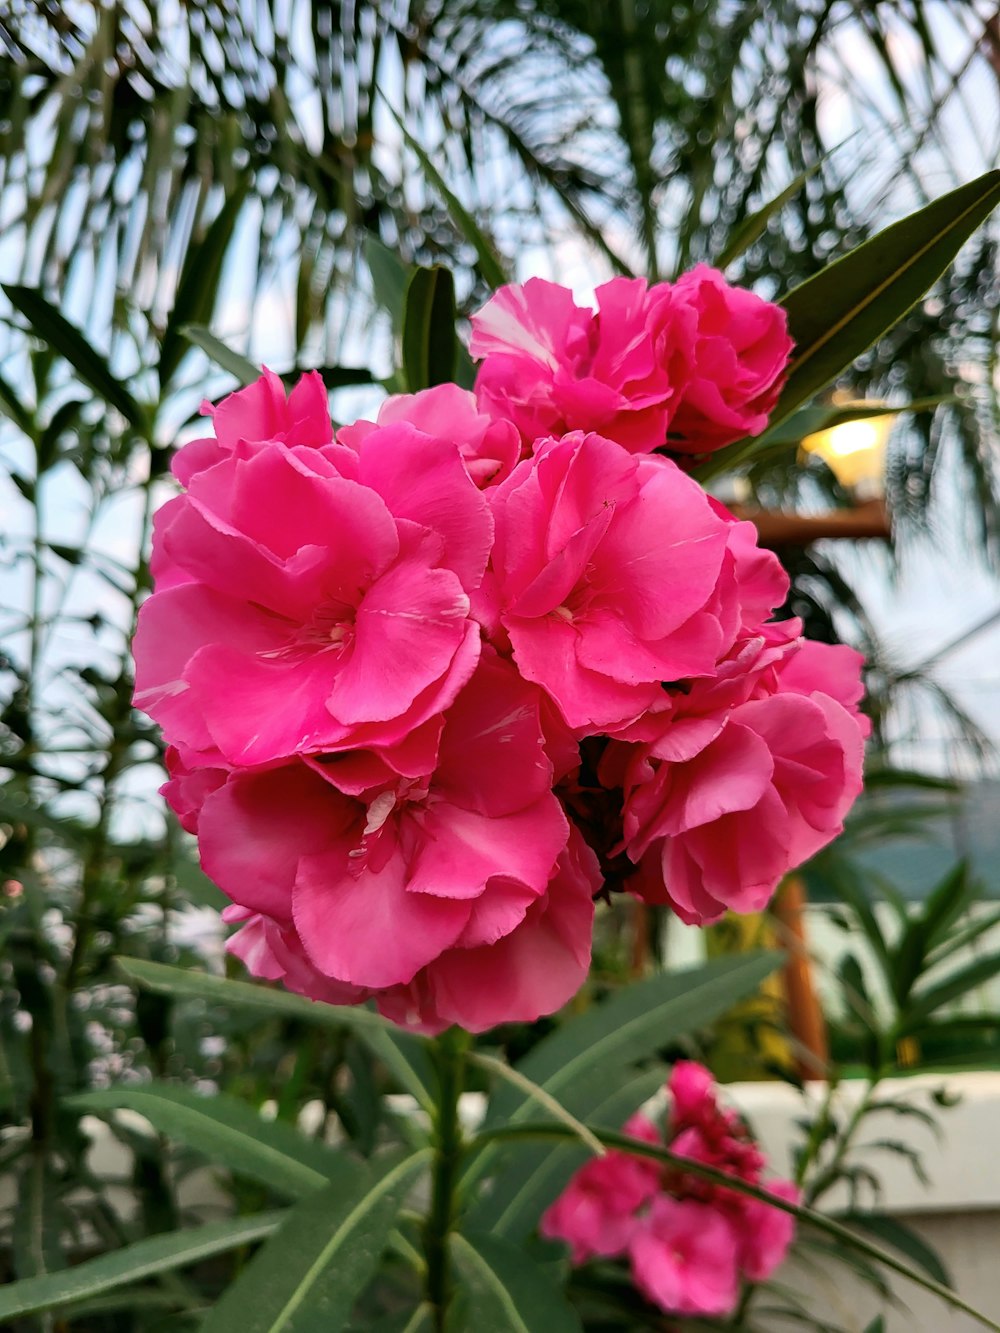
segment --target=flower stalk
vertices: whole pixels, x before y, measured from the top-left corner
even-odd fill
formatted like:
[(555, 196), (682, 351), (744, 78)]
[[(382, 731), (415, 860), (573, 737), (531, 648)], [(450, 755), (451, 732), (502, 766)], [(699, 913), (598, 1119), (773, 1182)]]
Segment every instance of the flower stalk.
[(451, 1295), (451, 1279), (448, 1241), (457, 1213), (457, 1186), (464, 1147), (459, 1112), (459, 1100), (464, 1084), (465, 1057), (469, 1041), (468, 1034), (453, 1026), (436, 1039), (435, 1050), (438, 1079), (438, 1096), (433, 1123), (433, 1140), (432, 1191), (429, 1211), (424, 1230), (424, 1250), (426, 1262), (426, 1298), (433, 1311), (435, 1333), (443, 1333)]

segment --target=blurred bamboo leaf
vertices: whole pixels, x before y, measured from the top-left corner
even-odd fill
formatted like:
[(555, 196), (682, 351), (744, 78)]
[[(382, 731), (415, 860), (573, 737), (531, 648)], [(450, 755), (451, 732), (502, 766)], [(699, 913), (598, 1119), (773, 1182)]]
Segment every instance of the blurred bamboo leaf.
[(247, 195), (248, 183), (244, 181), (237, 190), (228, 197), (200, 241), (193, 241), (188, 245), (172, 308), (165, 327), (157, 366), (161, 387), (166, 387), (173, 378), (187, 349), (185, 338), (190, 342), (189, 330), (207, 325), (211, 322), (225, 259), (230, 247), (235, 229)]
[(27, 320), (32, 332), (47, 343), (68, 362), (84, 382), (106, 402), (117, 409), (141, 434), (148, 431), (147, 414), (130, 392), (112, 373), (107, 364), (82, 333), (76, 328), (36, 289), (12, 284), (2, 284), (3, 291), (12, 304)]
[(724, 269), (745, 253), (764, 232), (771, 218), (777, 215), (802, 189), (806, 181), (820, 169), (822, 162), (816, 162), (795, 177), (781, 192), (743, 220), (737, 227), (724, 248), (716, 258), (715, 263), (718, 268)]
[(493, 289), (503, 286), (509, 279), (492, 243), (445, 181), (431, 157), (407, 128), (402, 118), (390, 107), (391, 113), (399, 126), (405, 141), (420, 163), (425, 175), (440, 195), (463, 238), (473, 246), (476, 252), (478, 269), (486, 283)]
[(198, 325), (183, 325), (178, 331), (181, 336), (204, 351), (212, 361), (236, 377), (242, 386), (248, 386), (261, 377), (261, 369), (241, 354), (234, 351), (206, 328)]

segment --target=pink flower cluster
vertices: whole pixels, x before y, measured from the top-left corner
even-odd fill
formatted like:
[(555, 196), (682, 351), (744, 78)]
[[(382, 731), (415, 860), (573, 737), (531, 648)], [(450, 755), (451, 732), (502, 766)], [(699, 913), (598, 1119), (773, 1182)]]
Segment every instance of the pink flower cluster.
[[(648, 1300), (670, 1314), (712, 1316), (731, 1314), (738, 1302), (740, 1280), (761, 1281), (770, 1276), (784, 1259), (794, 1234), (794, 1217), (780, 1209), (646, 1157), (615, 1150), (584, 1165), (540, 1220), (541, 1235), (571, 1243), (571, 1261), (577, 1266), (597, 1257), (628, 1257), (635, 1285)], [(763, 1178), (766, 1161), (735, 1112), (719, 1107), (716, 1087), (708, 1070), (695, 1062), (681, 1061), (675, 1065), (667, 1085), (672, 1099), (664, 1134), (641, 1112), (628, 1121), (623, 1132), (641, 1142), (663, 1146), (679, 1156), (712, 1167), (790, 1203), (798, 1203), (799, 1193), (792, 1181)]]
[(398, 1022), (432, 1031), (456, 1022), (474, 1031), (555, 1011), (582, 985), (589, 965), (594, 897), (607, 881), (701, 922), (763, 906), (784, 872), (833, 838), (861, 784), (858, 656), (845, 649), (803, 644), (797, 623), (768, 620), (788, 590), (779, 562), (660, 449), (705, 451), (765, 423), (790, 350), (782, 312), (702, 267), (672, 286), (617, 279), (600, 290), (600, 313), (579, 310), (564, 289), (538, 281), (501, 290), (474, 320), (473, 352), (484, 357), (475, 395), (450, 384), (386, 401), (377, 419), (333, 430), (320, 376), (307, 374), (289, 395), (272, 373), (213, 408), (214, 436), (180, 448), (172, 468), (185, 489), (157, 513), (152, 564), (156, 589), (141, 610), (135, 643), (137, 704), (159, 721), (170, 744), (167, 799), (199, 841), (204, 868), (231, 899), (232, 949), (254, 973), (334, 1004), (371, 1000)]

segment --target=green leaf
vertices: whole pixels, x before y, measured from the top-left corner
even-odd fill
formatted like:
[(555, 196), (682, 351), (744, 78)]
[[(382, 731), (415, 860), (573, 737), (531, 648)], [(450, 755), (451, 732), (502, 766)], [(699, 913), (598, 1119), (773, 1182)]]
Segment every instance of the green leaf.
[(73, 367), (79, 377), (105, 401), (116, 408), (137, 430), (148, 432), (147, 414), (128, 389), (112, 373), (106, 362), (78, 329), (74, 326), (36, 289), (10, 284), (3, 284), (3, 291), (14, 306), (27, 320), (33, 333), (44, 341)]
[[(829, 384), (907, 313), (948, 267), (963, 244), (1000, 202), (1000, 171), (991, 171), (888, 227), (789, 292), (781, 301), (788, 315), (790, 332), (796, 343), (787, 380), (770, 420), (772, 429)], [(703, 479), (754, 456), (759, 442), (743, 440), (715, 453), (697, 473)]]
[[(781, 962), (779, 954), (758, 952), (718, 959), (698, 968), (658, 975), (630, 985), (566, 1024), (539, 1043), (517, 1066), (518, 1071), (561, 1101), (573, 1114), (586, 1114), (573, 1100), (574, 1093), (590, 1088), (599, 1097), (619, 1070), (639, 1059), (648, 1058), (676, 1038), (699, 1029), (751, 993)], [(484, 1125), (503, 1123), (531, 1114), (534, 1108), (530, 1099), (507, 1086), (492, 1096)]]
[(512, 1067), (500, 1060), (482, 1053), (473, 1052), (468, 1058), (470, 1062), (510, 1083), (540, 1107), (549, 1111), (554, 1118), (560, 1120), (574, 1131), (583, 1144), (594, 1154), (603, 1155), (603, 1148), (590, 1131), (578, 1119), (550, 1094)]
[(878, 923), (866, 890), (857, 882), (852, 868), (834, 864), (830, 869), (829, 881), (836, 893), (853, 912), (860, 928), (888, 979), (891, 975), (894, 960), (885, 937)]
[(358, 1177), (347, 1186), (340, 1180), (296, 1205), (270, 1242), (260, 1251), (204, 1320), (201, 1333), (334, 1333), (347, 1321), (354, 1303), (375, 1272), (391, 1227), (416, 1174), (431, 1161), (431, 1149), (424, 1149), (401, 1160), (395, 1158), (374, 1171), (358, 1166)]
[(208, 228), (202, 240), (188, 245), (173, 304), (162, 339), (158, 368), (161, 387), (169, 383), (188, 349), (185, 344), (185, 330), (189, 325), (201, 326), (211, 322), (224, 260), (246, 197), (246, 190), (244, 186), (229, 197)]
[[(499, 1158), (490, 1188), (470, 1212), (470, 1225), (517, 1242), (524, 1240), (533, 1232), (543, 1211), (558, 1197), (574, 1172), (591, 1154), (580, 1144), (569, 1140), (563, 1145), (518, 1144), (516, 1152), (505, 1149)], [(661, 1065), (619, 1083), (615, 1080), (603, 1084), (603, 1097), (584, 1110), (593, 1124), (616, 1129), (663, 1086), (668, 1072)]]
[(0, 1287), (0, 1320), (8, 1320), (77, 1302), (152, 1276), (194, 1264), (269, 1236), (287, 1214), (282, 1210), (243, 1219), (229, 1219), (199, 1227), (148, 1238), (130, 1246), (82, 1263), (56, 1274), (30, 1278)]
[(983, 936), (1000, 926), (1000, 911), (996, 911), (974, 916), (964, 927), (943, 939), (931, 952), (928, 957), (928, 967), (932, 968), (965, 949)]
[(403, 367), (409, 392), (413, 393), (452, 380), (455, 368), (456, 348), (454, 280), (450, 271), (442, 266), (419, 268), (413, 273), (406, 294), (402, 341)]
[(885, 1333), (885, 1324), (883, 1316), (877, 1315), (866, 1327), (863, 1333)]
[(551, 1278), (527, 1257), (523, 1250), (493, 1236), (471, 1233), (463, 1235), (456, 1233), (450, 1237), (450, 1246), (459, 1281), (454, 1307), (446, 1324), (447, 1333), (464, 1333), (468, 1330), (478, 1329), (492, 1333), (547, 1333), (583, 1333), (580, 1318)]
[(894, 1217), (878, 1213), (852, 1213), (841, 1217), (841, 1221), (850, 1226), (862, 1229), (898, 1251), (934, 1280), (949, 1288), (953, 1286), (951, 1278), (944, 1264), (934, 1249), (911, 1228)]
[[(930, 412), (940, 406), (959, 401), (950, 394), (909, 400), (906, 404), (890, 404), (870, 399), (844, 403), (816, 403), (803, 407), (765, 431), (755, 442), (754, 456), (778, 457), (799, 446), (804, 438), (812, 434), (828, 430), (842, 423), (878, 417)], [(882, 770), (889, 778), (889, 785), (897, 785), (894, 774), (899, 773), (898, 785), (918, 785), (944, 790), (954, 790), (954, 784), (922, 775), (901, 773), (897, 770)], [(875, 775), (875, 785), (886, 785)]]
[(77, 417), (82, 403), (76, 399), (69, 399), (56, 410), (47, 426), (39, 434), (36, 448), (37, 466), (38, 477), (49, 469), (56, 460), (56, 451), (60, 439)]
[(14, 388), (0, 375), (0, 410), (14, 422), (24, 434), (30, 438), (34, 437), (35, 425), (30, 411), (20, 400)]
[(179, 329), (180, 335), (206, 353), (212, 361), (237, 378), (242, 386), (250, 385), (260, 378), (262, 371), (247, 358), (233, 350), (203, 326), (192, 324), (186, 324)]
[(32, 1150), (22, 1169), (18, 1182), (17, 1203), (13, 1218), (12, 1243), (15, 1272), (19, 1278), (31, 1278), (58, 1271), (66, 1266), (61, 1250), (58, 1189), (42, 1150)]
[(264, 1121), (250, 1106), (224, 1094), (201, 1096), (185, 1088), (155, 1082), (138, 1087), (118, 1087), (78, 1095), (68, 1099), (68, 1105), (75, 1110), (105, 1115), (123, 1106), (144, 1115), (158, 1132), (183, 1143), (237, 1174), (255, 1179), (282, 1195), (299, 1199), (326, 1185), (343, 1156), (322, 1143), (309, 1139), (284, 1121)]
[(274, 1018), (294, 1019), (324, 1027), (353, 1031), (382, 1060), (404, 1088), (412, 1094), (425, 1109), (434, 1109), (434, 1077), (427, 1051), (427, 1039), (404, 1031), (370, 1010), (360, 1007), (338, 1007), (314, 1001), (280, 990), (138, 959), (119, 957), (116, 961), (122, 971), (145, 988), (185, 999), (258, 1009)]
[(906, 314), (948, 267), (965, 241), (1000, 203), (1000, 171), (991, 171), (887, 228), (789, 293), (782, 301), (796, 345), (790, 374), (771, 422), (782, 419), (824, 387)]
[(406, 143), (418, 159), (426, 177), (442, 198), (453, 221), (462, 235), (475, 249), (478, 261), (477, 266), (482, 277), (491, 288), (501, 287), (510, 280), (492, 243), (454, 193), (447, 185), (431, 157), (416, 139), (409, 133), (402, 118), (390, 106), (390, 111), (400, 127)]
[(406, 293), (414, 269), (369, 232), (364, 239), (364, 256), (372, 278), (375, 303), (389, 314), (394, 335), (398, 339), (402, 337)]
[(976, 960), (953, 972), (937, 984), (914, 992), (910, 998), (910, 1003), (900, 1019), (900, 1030), (903, 1035), (912, 1032), (942, 1006), (965, 997), (1000, 974), (1000, 952)]
[(768, 223), (802, 188), (805, 183), (823, 164), (818, 160), (806, 170), (798, 175), (776, 196), (759, 209), (742, 220), (730, 236), (726, 246), (714, 262), (717, 268), (724, 269), (748, 250), (764, 232)]
[(284, 382), (293, 384), (300, 376), (311, 369), (316, 369), (328, 390), (334, 390), (347, 386), (372, 384), (374, 380), (372, 373), (367, 367), (353, 367), (337, 365), (328, 365), (314, 368), (300, 367), (282, 376)]
[(931, 949), (942, 942), (953, 924), (976, 900), (978, 887), (971, 876), (966, 862), (960, 861), (954, 869), (947, 874), (931, 892), (925, 902), (922, 913), (927, 949)]

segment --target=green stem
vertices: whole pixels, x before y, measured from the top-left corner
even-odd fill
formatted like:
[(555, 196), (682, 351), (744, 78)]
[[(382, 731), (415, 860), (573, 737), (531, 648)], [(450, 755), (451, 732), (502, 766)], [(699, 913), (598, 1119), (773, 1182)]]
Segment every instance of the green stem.
[(834, 1152), (827, 1166), (803, 1189), (803, 1202), (808, 1206), (813, 1206), (839, 1179), (841, 1167), (849, 1151), (852, 1147), (858, 1130), (869, 1109), (875, 1090), (881, 1079), (881, 1073), (873, 1070), (864, 1093), (858, 1102), (837, 1142)]
[(459, 1029), (451, 1028), (437, 1039), (435, 1050), (438, 1078), (438, 1097), (434, 1115), (433, 1132), (434, 1159), (432, 1169), (432, 1193), (430, 1209), (424, 1229), (424, 1250), (426, 1261), (426, 1287), (427, 1301), (433, 1311), (435, 1333), (443, 1333), (451, 1291), (448, 1239), (456, 1217), (457, 1184), (463, 1149), (458, 1104), (464, 1081), (464, 1062), (469, 1037)]

